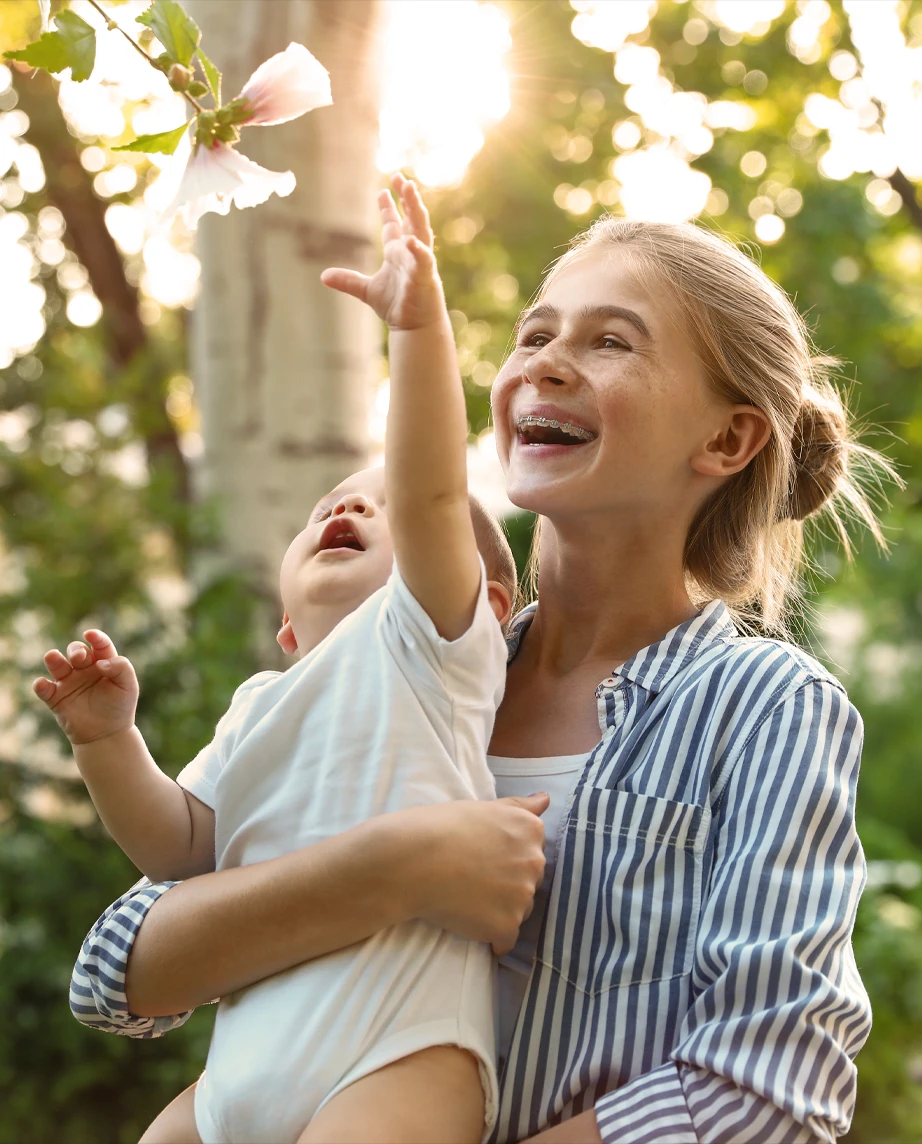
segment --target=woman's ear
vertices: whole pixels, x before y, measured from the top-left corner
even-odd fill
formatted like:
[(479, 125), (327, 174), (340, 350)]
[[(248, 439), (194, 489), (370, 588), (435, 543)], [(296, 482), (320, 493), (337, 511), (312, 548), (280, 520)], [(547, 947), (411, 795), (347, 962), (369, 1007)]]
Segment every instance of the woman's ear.
[(289, 617), (286, 611), (283, 615), (282, 625), (277, 635), (277, 641), (284, 652), (289, 655), (295, 654), (298, 650), (296, 638), (292, 629)]
[(500, 625), (504, 627), (511, 617), (512, 607), (512, 601), (508, 589), (500, 582), (488, 580), (487, 585), (488, 601)]
[(694, 471), (702, 475), (712, 477), (728, 477), (744, 469), (766, 444), (771, 434), (771, 427), (765, 413), (752, 405), (736, 405), (731, 408), (729, 417), (721, 427), (689, 460)]

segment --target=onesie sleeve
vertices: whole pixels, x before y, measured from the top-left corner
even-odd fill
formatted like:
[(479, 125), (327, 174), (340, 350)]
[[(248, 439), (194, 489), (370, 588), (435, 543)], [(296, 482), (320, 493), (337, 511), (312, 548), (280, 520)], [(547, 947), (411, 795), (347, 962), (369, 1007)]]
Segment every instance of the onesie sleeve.
[(481, 579), (474, 615), (469, 628), (456, 640), (447, 640), (441, 637), (429, 615), (412, 594), (395, 563), (388, 590), (387, 620), (392, 629), (392, 648), (399, 657), (409, 660), (416, 672), (424, 668), (431, 676), (432, 684), (448, 690), (455, 705), (466, 707), (483, 706), (495, 710), (502, 698), (505, 681), (507, 648), (502, 629), (489, 604), (486, 574), (483, 559), (479, 558)]
[(244, 727), (252, 698), (258, 689), (268, 681), (277, 677), (278, 672), (260, 672), (243, 683), (235, 692), (228, 709), (219, 721), (213, 739), (182, 770), (177, 777), (178, 784), (210, 808), (214, 809), (216, 784), (237, 739)]

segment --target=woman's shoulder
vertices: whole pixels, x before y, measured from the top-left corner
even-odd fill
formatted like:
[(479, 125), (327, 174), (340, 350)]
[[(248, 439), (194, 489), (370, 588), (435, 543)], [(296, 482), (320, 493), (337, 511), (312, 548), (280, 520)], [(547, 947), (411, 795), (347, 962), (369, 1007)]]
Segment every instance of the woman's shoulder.
[(819, 660), (802, 648), (781, 639), (737, 635), (717, 640), (698, 657), (695, 672), (697, 686), (705, 686), (714, 707), (745, 714), (747, 723), (757, 722), (781, 705), (796, 703), (803, 706), (806, 699), (815, 709), (820, 703), (837, 708), (849, 704), (844, 685)]
[(771, 669), (782, 674), (797, 686), (812, 682), (825, 683), (839, 690), (844, 690), (841, 681), (813, 655), (797, 645), (781, 639), (740, 635), (720, 642), (718, 654), (721, 659), (737, 667)]

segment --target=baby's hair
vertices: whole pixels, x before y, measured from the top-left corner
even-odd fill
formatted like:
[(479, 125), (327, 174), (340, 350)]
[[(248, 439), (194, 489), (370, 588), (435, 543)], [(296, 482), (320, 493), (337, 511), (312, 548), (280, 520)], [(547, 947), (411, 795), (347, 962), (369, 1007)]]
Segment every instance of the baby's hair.
[(901, 483), (888, 459), (857, 441), (844, 399), (829, 377), (838, 362), (815, 352), (806, 326), (789, 297), (748, 257), (728, 241), (698, 225), (653, 223), (605, 216), (576, 238), (546, 276), (542, 289), (565, 266), (589, 250), (617, 247), (629, 253), (640, 280), (657, 280), (675, 299), (695, 344), (711, 388), (728, 402), (754, 405), (768, 417), (772, 437), (752, 461), (708, 498), (691, 524), (683, 559), (691, 593), (698, 602), (719, 595), (743, 622), (755, 620), (785, 634), (785, 604), (797, 590), (803, 558), (803, 521), (822, 511), (850, 558), (852, 551), (847, 525), (850, 520), (865, 525), (882, 549), (886, 545), (868, 489), (880, 490), (884, 479)]
[(517, 575), (515, 561), (508, 541), (497, 519), (474, 494), (469, 494), (470, 509), (477, 546), (484, 563), (488, 580), (498, 581), (508, 590), (511, 601), (515, 602), (517, 591)]

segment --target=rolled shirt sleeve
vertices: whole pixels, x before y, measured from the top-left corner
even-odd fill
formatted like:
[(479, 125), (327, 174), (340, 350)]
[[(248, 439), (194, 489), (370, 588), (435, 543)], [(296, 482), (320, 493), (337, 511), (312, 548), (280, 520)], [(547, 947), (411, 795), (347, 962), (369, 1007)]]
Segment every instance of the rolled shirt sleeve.
[(865, 863), (854, 825), (854, 803), (862, 736), (861, 720), (841, 689), (829, 680), (812, 680), (772, 707), (741, 748), (724, 787), (715, 791), (715, 845), (693, 969), (693, 999), (668, 1062), (596, 1101), (596, 1119), (605, 1144), (793, 1144), (834, 1140), (849, 1129), (855, 1101), (856, 1071), (853, 1060), (870, 1029), (870, 1006), (854, 963), (851, 936), (858, 899), (865, 880)]
[(157, 1038), (183, 1024), (192, 1012), (170, 1016), (140, 1017), (129, 1012), (125, 988), (127, 965), (133, 942), (149, 910), (160, 897), (177, 883), (171, 882), (152, 883), (144, 877), (105, 910), (87, 935), (73, 970), (70, 987), (70, 1007), (75, 1018), (86, 1026), (107, 1032), (140, 1039)]

